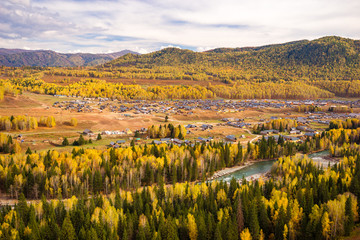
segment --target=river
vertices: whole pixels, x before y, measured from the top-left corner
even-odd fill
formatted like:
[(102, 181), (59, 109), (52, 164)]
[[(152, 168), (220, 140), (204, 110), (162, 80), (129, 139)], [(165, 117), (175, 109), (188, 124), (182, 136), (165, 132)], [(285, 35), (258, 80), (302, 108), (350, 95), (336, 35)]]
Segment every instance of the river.
[[(230, 182), (229, 181), (233, 178), (237, 179), (235, 180), (240, 180), (244, 177), (248, 180), (253, 178), (257, 178), (262, 175), (268, 172), (276, 161), (277, 160), (268, 160), (270, 161), (266, 161), (256, 162), (237, 171), (232, 172), (226, 175), (221, 176), (214, 179), (213, 180)], [(312, 161), (323, 164), (324, 167), (327, 167), (330, 162), (330, 165), (334, 165), (336, 162), (325, 158), (329, 156), (329, 151), (327, 150), (307, 155), (310, 158), (314, 160)]]

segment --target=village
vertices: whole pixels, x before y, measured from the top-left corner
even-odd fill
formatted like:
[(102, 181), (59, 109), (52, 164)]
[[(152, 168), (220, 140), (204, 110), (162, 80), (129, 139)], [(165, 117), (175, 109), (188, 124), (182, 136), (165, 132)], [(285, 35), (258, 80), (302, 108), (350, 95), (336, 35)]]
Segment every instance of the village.
[[(257, 134), (253, 132), (252, 128), (256, 125), (267, 123), (272, 120), (278, 120), (283, 118), (276, 116), (272, 116), (268, 119), (261, 119), (257, 122), (252, 119), (226, 118), (219, 119), (216, 123), (201, 123), (199, 124), (191, 123), (184, 125), (187, 131), (187, 139), (181, 140), (177, 138), (168, 138), (150, 139), (148, 136), (148, 129), (144, 127), (133, 131), (129, 129), (112, 131), (106, 130), (98, 133), (105, 137), (115, 138), (119, 137), (123, 139), (110, 142), (109, 147), (119, 148), (122, 145), (129, 145), (132, 141), (136, 144), (145, 143), (162, 144), (162, 143), (178, 145), (179, 146), (183, 144), (192, 146), (196, 143), (208, 143), (212, 141), (220, 141), (231, 144), (239, 142), (243, 144), (249, 141), (251, 142), (260, 141), (263, 136), (266, 140), (271, 137), (278, 141), (281, 136), (286, 141), (296, 142), (301, 143), (307, 138), (315, 137), (328, 127), (330, 120), (337, 119), (358, 118), (360, 115), (356, 113), (331, 113), (319, 112), (317, 113), (304, 113), (308, 116), (296, 117), (286, 117), (283, 119), (294, 120), (298, 126), (292, 128), (288, 131), (281, 132), (275, 129), (263, 130)], [(220, 128), (225, 129), (223, 128), (232, 129), (233, 134), (224, 135), (220, 137), (214, 137), (213, 132)], [(97, 133), (94, 133), (91, 130), (87, 129), (82, 134), (95, 138)], [(206, 136), (198, 136), (200, 132), (204, 132)]]
[[(167, 144), (180, 145), (184, 144), (192, 146), (197, 143), (223, 142), (231, 144), (238, 143), (243, 145), (272, 137), (277, 141), (280, 137), (286, 141), (302, 142), (308, 137), (313, 137), (320, 133), (328, 127), (331, 120), (353, 118), (359, 118), (360, 101), (341, 99), (315, 100), (230, 100), (223, 99), (207, 100), (168, 100), (164, 101), (134, 100), (113, 100), (106, 98), (77, 98), (61, 96), (46, 97), (52, 101), (40, 103), (38, 111), (46, 115), (53, 114), (56, 120), (57, 125), (55, 130), (42, 128), (33, 132), (13, 132), (13, 136), (18, 140), (24, 150), (29, 147), (41, 150), (56, 147), (60, 150), (67, 149), (62, 143), (65, 137), (69, 139), (70, 147), (78, 138), (80, 134), (93, 142), (83, 147), (108, 148), (144, 144)], [(170, 124), (181, 125), (186, 129), (186, 137), (183, 139), (167, 137), (149, 138), (148, 127)], [(254, 126), (265, 124), (278, 119), (283, 119), (296, 121), (296, 126), (281, 132), (277, 129), (264, 129), (260, 131), (254, 132)], [(68, 125), (70, 116), (78, 119), (79, 125), (73, 129)], [(19, 114), (29, 115), (26, 109), (22, 110), (18, 108)], [(31, 99), (38, 99), (38, 95), (28, 94)], [(98, 141), (98, 135), (102, 137)]]
[[(292, 108), (303, 105), (308, 106), (330, 107), (333, 106), (345, 106), (349, 108), (356, 108), (360, 107), (360, 100), (353, 101), (347, 100), (318, 100), (314, 101), (304, 100), (289, 101), (277, 100), (227, 100), (223, 99), (215, 100), (175, 100), (159, 101), (137, 100), (113, 100), (106, 98), (83, 98), (80, 100), (77, 99), (69, 101), (56, 101), (52, 106), (60, 109), (79, 112), (90, 112), (97, 111), (101, 112), (105, 110), (118, 113), (131, 112), (134, 114), (150, 114), (154, 113), (181, 114), (192, 114), (192, 111), (196, 109), (214, 111), (219, 113), (226, 112), (235, 112), (244, 111), (245, 109), (282, 108)], [(63, 96), (59, 96), (60, 99)]]

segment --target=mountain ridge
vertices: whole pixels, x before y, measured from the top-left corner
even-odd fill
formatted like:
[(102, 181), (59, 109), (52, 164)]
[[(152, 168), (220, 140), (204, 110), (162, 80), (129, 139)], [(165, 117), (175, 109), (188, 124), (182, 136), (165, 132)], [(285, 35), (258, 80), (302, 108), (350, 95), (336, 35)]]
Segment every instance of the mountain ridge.
[[(231, 56), (223, 56), (222, 61), (231, 61), (233, 57), (241, 57), (242, 53), (252, 54), (254, 55), (264, 53), (271, 55), (270, 57), (279, 56), (283, 54), (286, 54), (282, 56), (291, 60), (297, 60), (301, 59), (304, 63), (308, 61), (312, 64), (316, 61), (320, 61), (320, 63), (324, 63), (324, 61), (335, 60), (333, 59), (319, 59), (322, 55), (326, 54), (333, 57), (344, 57), (351, 58), (356, 57), (357, 63), (360, 58), (360, 40), (356, 40), (334, 36), (330, 36), (308, 41), (310, 40), (302, 40), (279, 44), (267, 45), (255, 47), (229, 48), (217, 48), (202, 52), (196, 52), (188, 49), (168, 48), (146, 54), (135, 56), (123, 56), (108, 63), (109, 64), (121, 65), (121, 61), (125, 62), (129, 60), (138, 63), (148, 63), (166, 65), (167, 61), (161, 63), (160, 59), (169, 56), (169, 57), (178, 58), (178, 61), (174, 61), (177, 59), (169, 59), (168, 63), (173, 61), (173, 65), (180, 61), (180, 63), (186, 64), (190, 64), (197, 60), (199, 61), (210, 60), (218, 54), (225, 53), (234, 53), (239, 55)], [(125, 64), (129, 64), (129, 61)]]
[(65, 67), (88, 66), (93, 66), (106, 63), (119, 57), (130, 53), (135, 55), (139, 53), (128, 50), (123, 50), (118, 52), (108, 53), (95, 54), (89, 53), (60, 53), (50, 50), (36, 50), (14, 49), (10, 49), (0, 48), (0, 65), (10, 67), (34, 66), (47, 67)]
[[(124, 71), (142, 72), (136, 75), (142, 78), (148, 78), (146, 72), (151, 72), (155, 79), (219, 80), (227, 83), (233, 81), (244, 80), (267, 81), (296, 80), (360, 80), (360, 40), (356, 40), (334, 36), (329, 36), (313, 40), (304, 40), (296, 41), (280, 44), (268, 45), (256, 47), (234, 48), (219, 48), (203, 52), (195, 52), (187, 49), (169, 48), (147, 54), (137, 55), (127, 54), (98, 67), (106, 70), (120, 68)], [(139, 70), (132, 70), (129, 67), (137, 68)]]

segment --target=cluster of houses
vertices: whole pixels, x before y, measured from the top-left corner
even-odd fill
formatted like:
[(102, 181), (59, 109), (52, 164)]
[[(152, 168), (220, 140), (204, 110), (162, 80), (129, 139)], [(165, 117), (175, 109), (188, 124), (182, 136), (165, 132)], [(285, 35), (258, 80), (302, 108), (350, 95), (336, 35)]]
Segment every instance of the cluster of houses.
[[(186, 144), (192, 146), (196, 143), (194, 142), (202, 143), (208, 143), (214, 140), (214, 138), (212, 137), (198, 137), (193, 143), (193, 141), (186, 140), (182, 140), (175, 138), (162, 138), (159, 140), (154, 140), (153, 143), (158, 145), (159, 144), (166, 143), (170, 144), (170, 143), (181, 146), (179, 145)], [(238, 141), (238, 139), (242, 138), (246, 138), (245, 137), (244, 135), (239, 136), (239, 138), (238, 138), (234, 135), (229, 135), (223, 140), (228, 143), (232, 143)]]
[(60, 108), (66, 110), (74, 111), (79, 112), (92, 112), (93, 110), (94, 109), (90, 106), (90, 102), (88, 101), (77, 100), (73, 100), (71, 101), (66, 101), (60, 102), (58, 101), (53, 104), (53, 107)]
[(178, 145), (179, 146), (183, 144), (183, 143), (188, 144), (192, 144), (191, 141), (187, 140), (181, 140), (177, 138), (162, 138), (159, 140), (154, 140), (153, 143), (157, 145), (164, 143), (170, 144), (171, 143), (175, 145)]
[(127, 128), (127, 129), (121, 131), (117, 130), (113, 131), (106, 130), (101, 132), (101, 135), (130, 135), (134, 133), (131, 130)]
[[(276, 141), (277, 139), (278, 141), (279, 136), (282, 136), (283, 137), (285, 141), (291, 141), (296, 142), (300, 141), (305, 138), (309, 137), (313, 137), (320, 133), (318, 131), (303, 125), (302, 126), (298, 126), (295, 128), (291, 128), (291, 130), (289, 132), (290, 135), (271, 135), (274, 134), (279, 134), (279, 131), (274, 129), (266, 130), (261, 131), (260, 134), (265, 136), (265, 139), (268, 139), (270, 137), (274, 137)], [(298, 136), (293, 136), (296, 135)]]
[(201, 129), (202, 131), (211, 130), (212, 130), (214, 126), (210, 124), (203, 124), (198, 126), (198, 125), (193, 124), (189, 124), (184, 127), (188, 130), (187, 133), (190, 134), (191, 132), (191, 130), (196, 130)]
[(122, 145), (120, 144), (124, 144), (127, 142), (124, 140), (118, 140), (115, 142), (110, 142), (110, 146), (114, 148), (118, 148)]
[[(297, 142), (303, 141), (299, 138), (300, 137), (285, 135), (272, 135), (270, 136), (266, 136), (264, 137), (267, 141), (270, 137), (273, 138), (277, 141), (278, 141), (280, 136), (286, 141)], [(261, 139), (257, 140), (260, 141), (261, 141)]]
[(250, 123), (246, 123), (245, 124), (244, 119), (231, 118), (223, 118), (222, 121), (225, 122), (225, 126), (226, 125), (238, 128), (245, 128), (251, 126), (251, 124)]
[(248, 108), (292, 108), (299, 105), (306, 105), (323, 106), (335, 104), (338, 105), (344, 105), (352, 107), (360, 107), (360, 100), (354, 101), (332, 100), (316, 100), (312, 101), (306, 100), (286, 101), (280, 100), (227, 100), (223, 99), (203, 100), (172, 100), (166, 101), (144, 100), (112, 100), (108, 98), (84, 98), (81, 100), (77, 100), (57, 102), (53, 103), (53, 107), (61, 108), (67, 110), (72, 110), (80, 112), (87, 112), (97, 110), (102, 111), (106, 109), (112, 112), (116, 112), (120, 113), (127, 112), (132, 112), (135, 114), (149, 114), (156, 113), (179, 114), (192, 114), (195, 109), (216, 111), (219, 112), (238, 112)]

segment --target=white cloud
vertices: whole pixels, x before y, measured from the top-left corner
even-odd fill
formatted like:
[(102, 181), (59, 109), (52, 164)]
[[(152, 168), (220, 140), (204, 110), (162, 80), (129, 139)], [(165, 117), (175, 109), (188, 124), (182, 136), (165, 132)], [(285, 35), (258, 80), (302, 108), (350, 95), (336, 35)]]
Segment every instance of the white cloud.
[(169, 44), (171, 45), (164, 46), (160, 46), (160, 50), (167, 48), (176, 48), (181, 49), (181, 47), (180, 46), (176, 46)]
[(217, 47), (198, 47), (197, 46), (196, 51), (201, 52), (207, 51), (213, 49)]
[(312, 39), (327, 35), (336, 35), (354, 38), (360, 38), (360, 0), (254, 0), (196, 0), (170, 0), (166, 1), (158, 0), (84, 0), (80, 1), (72, 0), (0, 0), (0, 41), (1, 47), (22, 47), (26, 46), (36, 49), (51, 49), (64, 52), (80, 50), (84, 52), (106, 52), (112, 50), (117, 51), (127, 49), (144, 53), (160, 49), (164, 46), (192, 47), (198, 51), (202, 51), (218, 47), (234, 47), (253, 46), (290, 41), (301, 39)]

